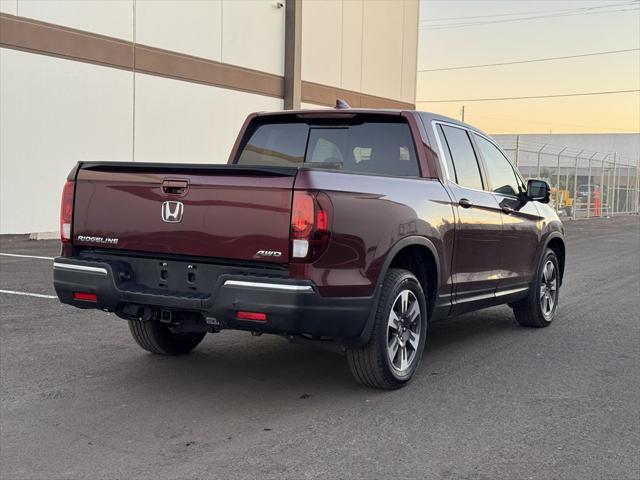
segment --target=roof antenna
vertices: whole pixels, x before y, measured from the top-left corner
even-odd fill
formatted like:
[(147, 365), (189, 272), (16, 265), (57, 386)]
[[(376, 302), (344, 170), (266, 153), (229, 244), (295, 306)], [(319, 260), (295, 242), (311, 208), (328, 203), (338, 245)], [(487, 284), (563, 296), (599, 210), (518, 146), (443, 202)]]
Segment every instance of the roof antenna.
[(346, 101), (341, 99), (337, 99), (336, 102), (335, 108), (338, 109), (350, 109), (351, 107)]

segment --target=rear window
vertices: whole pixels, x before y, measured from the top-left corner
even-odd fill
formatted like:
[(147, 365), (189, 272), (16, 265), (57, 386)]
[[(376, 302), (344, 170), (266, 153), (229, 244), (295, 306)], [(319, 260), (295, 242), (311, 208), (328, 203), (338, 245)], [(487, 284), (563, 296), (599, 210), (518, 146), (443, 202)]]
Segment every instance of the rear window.
[(240, 149), (235, 163), (245, 165), (292, 166), (308, 166), (352, 172), (371, 174), (399, 176), (419, 176), (419, 172), (416, 151), (408, 124), (403, 121), (362, 121), (356, 118), (348, 121), (332, 119), (327, 120), (268, 123), (262, 123), (255, 126), (247, 132), (247, 137)]

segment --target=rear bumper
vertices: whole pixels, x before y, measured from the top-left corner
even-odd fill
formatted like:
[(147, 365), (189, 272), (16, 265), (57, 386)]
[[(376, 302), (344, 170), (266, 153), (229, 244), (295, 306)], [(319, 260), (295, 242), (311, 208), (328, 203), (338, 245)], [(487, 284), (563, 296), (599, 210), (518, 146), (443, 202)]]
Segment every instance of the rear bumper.
[[(116, 260), (93, 261), (77, 258), (58, 257), (54, 261), (53, 273), (55, 290), (61, 302), (80, 308), (90, 308), (111, 311), (121, 316), (131, 318), (137, 307), (150, 307), (171, 312), (187, 312), (200, 314), (203, 323), (221, 328), (243, 329), (271, 333), (304, 334), (344, 339), (352, 339), (360, 336), (367, 322), (372, 301), (371, 297), (321, 297), (312, 282), (272, 276), (242, 274), (231, 269), (214, 270), (196, 291), (152, 288), (137, 284), (135, 271), (141, 261), (137, 258), (133, 266), (122, 259)], [(266, 321), (249, 321), (236, 319), (236, 311), (262, 312), (266, 314)], [(97, 301), (91, 302), (74, 299), (74, 292), (96, 293)], [(157, 264), (157, 260), (148, 260), (152, 264)]]

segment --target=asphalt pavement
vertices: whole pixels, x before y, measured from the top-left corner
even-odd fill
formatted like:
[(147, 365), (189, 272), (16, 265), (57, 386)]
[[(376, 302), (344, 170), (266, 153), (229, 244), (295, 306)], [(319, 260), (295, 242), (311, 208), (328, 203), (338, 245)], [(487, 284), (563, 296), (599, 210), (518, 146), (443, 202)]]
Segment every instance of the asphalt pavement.
[[(281, 338), (229, 331), (208, 336), (190, 356), (170, 358), (145, 353), (131, 340), (126, 322), (108, 313), (74, 309), (46, 296), (53, 295), (50, 259), (0, 256), (0, 290), (41, 294), (43, 298), (0, 292), (0, 478), (5, 479), (315, 478), (544, 479), (640, 479), (640, 225), (638, 216), (566, 223), (568, 258), (558, 317), (548, 329), (529, 329), (515, 326), (509, 307), (487, 309), (430, 326), (424, 360), (411, 385), (394, 392), (372, 391), (353, 382), (343, 356), (314, 346), (291, 344)], [(0, 236), (0, 252), (50, 257), (57, 255), (58, 242)]]

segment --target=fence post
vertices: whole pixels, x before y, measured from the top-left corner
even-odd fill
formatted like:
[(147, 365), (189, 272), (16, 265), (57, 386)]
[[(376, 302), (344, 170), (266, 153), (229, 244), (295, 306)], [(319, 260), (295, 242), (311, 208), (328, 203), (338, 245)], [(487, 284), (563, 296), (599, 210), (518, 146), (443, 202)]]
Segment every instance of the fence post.
[(620, 182), (622, 175), (622, 161), (618, 166), (618, 184), (617, 182), (618, 188), (618, 195), (616, 195), (616, 208), (619, 214), (620, 212)]
[(560, 178), (561, 174), (560, 169), (560, 163), (561, 155), (567, 148), (568, 147), (564, 147), (558, 154), (557, 159), (556, 183), (556, 194), (555, 209), (557, 214), (559, 212), (560, 202)]
[(636, 163), (635, 173), (636, 185), (636, 213), (640, 215), (640, 157), (639, 157)]
[(587, 218), (590, 218), (591, 195), (591, 173), (592, 159), (597, 155), (596, 151), (588, 160), (588, 172), (587, 193)]
[[(605, 201), (604, 192), (604, 180), (605, 162), (605, 158), (607, 159), (611, 156), (609, 155), (608, 155), (602, 159), (601, 164), (601, 169), (600, 192), (601, 213), (601, 217), (604, 217), (604, 205)], [(609, 206), (607, 202), (607, 216), (609, 213)]]
[(636, 163), (635, 173), (636, 187), (636, 196), (635, 194), (636, 202), (636, 214), (640, 214), (640, 161), (640, 157), (639, 157)]
[(612, 192), (612, 212), (615, 216), (616, 210), (616, 203), (615, 205), (616, 199), (616, 165), (617, 155), (615, 151), (614, 153), (613, 169), (612, 176), (613, 183)]
[(540, 178), (541, 170), (541, 154), (544, 149), (546, 146), (546, 144), (544, 144), (541, 149), (537, 152), (537, 178)]
[(625, 184), (625, 189), (627, 193), (624, 197), (624, 213), (631, 213), (631, 205), (629, 202), (629, 197), (631, 193), (631, 164), (627, 162), (627, 181), (623, 183)]
[[(584, 151), (584, 149), (577, 154), (575, 158), (574, 169), (574, 181), (573, 198), (572, 213), (572, 217), (575, 221), (576, 218), (577, 202), (577, 189), (578, 167), (578, 163), (579, 157)], [(568, 180), (567, 183), (568, 186)]]
[(612, 207), (613, 195), (612, 180), (611, 180), (613, 169), (613, 163), (609, 160), (609, 165), (607, 177), (608, 189), (608, 214), (612, 216)]

